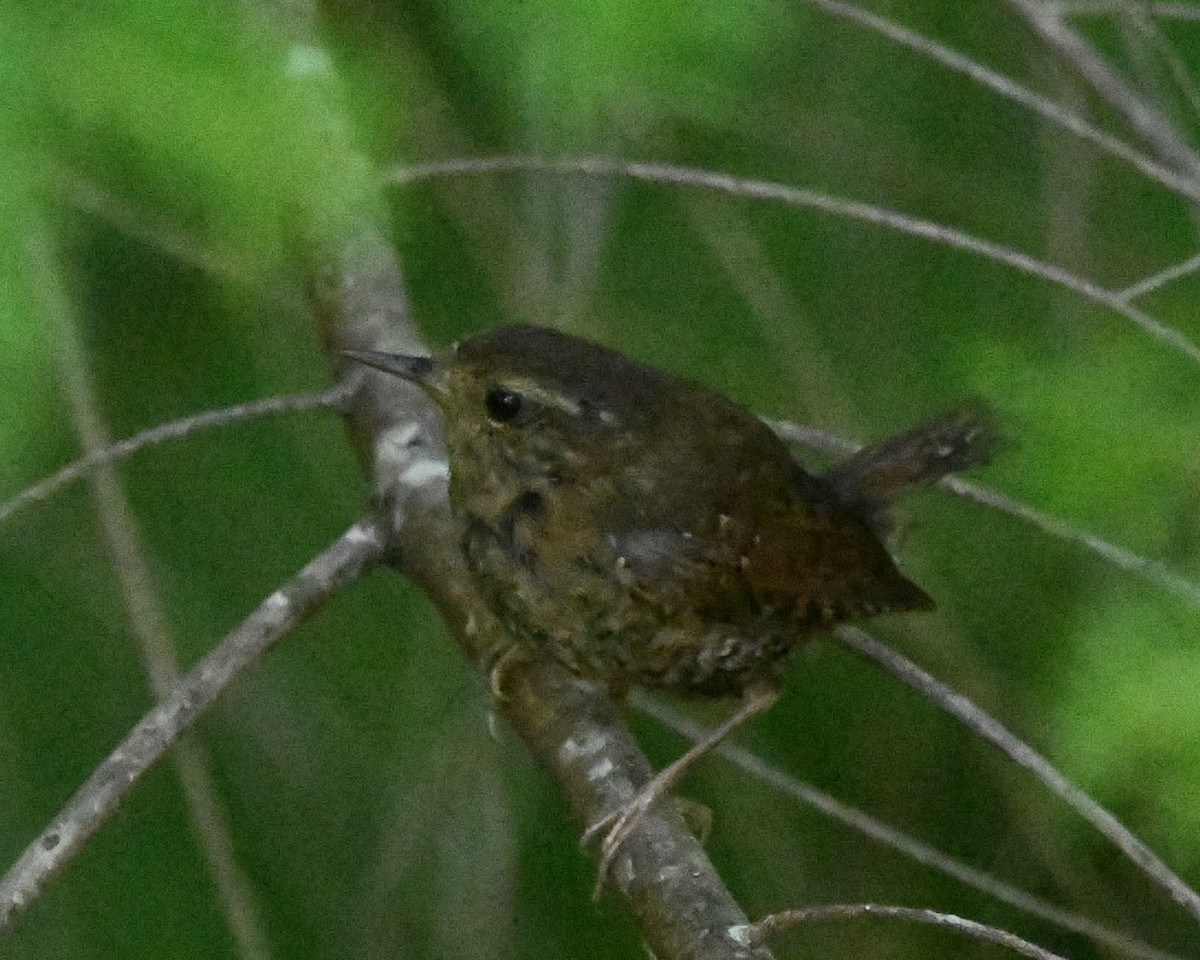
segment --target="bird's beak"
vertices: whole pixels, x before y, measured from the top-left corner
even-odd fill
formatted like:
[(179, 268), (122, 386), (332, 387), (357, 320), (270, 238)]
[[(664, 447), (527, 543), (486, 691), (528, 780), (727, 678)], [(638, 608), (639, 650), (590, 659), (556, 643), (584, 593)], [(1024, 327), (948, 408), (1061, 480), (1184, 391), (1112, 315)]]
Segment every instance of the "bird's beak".
[(443, 398), (446, 392), (441, 366), (431, 357), (394, 354), (375, 351), (344, 350), (340, 353), (349, 359), (394, 375), (406, 380), (418, 386), (435, 402)]

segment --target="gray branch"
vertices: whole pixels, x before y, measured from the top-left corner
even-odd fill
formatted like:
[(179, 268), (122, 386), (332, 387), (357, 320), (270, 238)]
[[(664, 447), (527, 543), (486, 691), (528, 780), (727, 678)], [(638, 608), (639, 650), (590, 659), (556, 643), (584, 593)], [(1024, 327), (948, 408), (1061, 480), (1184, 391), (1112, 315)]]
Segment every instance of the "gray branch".
[(194, 666), (159, 705), (144, 716), (134, 729), (99, 766), (0, 881), (0, 933), (9, 927), (17, 914), (30, 905), (116, 810), (121, 801), (140, 778), (206, 710), (215, 699), (234, 679), (247, 670), (275, 641), (288, 634), (307, 613), (341, 587), (357, 579), (365, 568), (377, 562), (382, 554), (382, 540), (372, 523), (360, 521), (306, 565), (297, 575), (273, 593), (211, 652)]
[[(512, 641), (477, 595), (467, 571), (447, 498), (448, 469), (437, 415), (414, 387), (386, 374), (361, 369), (356, 392), (346, 406), (347, 426), (373, 487), (379, 527), (386, 531), (389, 560), (422, 588), (438, 608), (465, 654), (478, 666), (490, 664)], [(588, 826), (634, 798), (652, 771), (605, 689), (577, 678), (557, 665), (506, 661), (503, 690), (494, 706), (554, 776), (581, 826)], [(748, 920), (724, 886), (700, 845), (670, 803), (652, 809), (620, 849), (612, 870), (613, 884), (639, 922), (647, 946), (659, 960), (688, 957), (700, 960), (769, 959), (766, 949), (742, 944), (730, 933)], [(425, 353), (409, 323), (397, 262), (381, 235), (372, 236), (315, 269), (314, 302), (330, 349), (356, 349)]]

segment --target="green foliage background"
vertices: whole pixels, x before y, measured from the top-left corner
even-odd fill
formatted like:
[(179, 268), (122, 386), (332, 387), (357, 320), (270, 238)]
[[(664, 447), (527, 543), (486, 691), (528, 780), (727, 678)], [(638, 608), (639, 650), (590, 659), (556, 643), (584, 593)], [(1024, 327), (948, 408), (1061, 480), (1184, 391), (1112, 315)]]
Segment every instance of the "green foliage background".
[[(370, 194), (361, 149), (382, 169), (464, 156), (596, 154), (682, 164), (817, 189), (935, 219), (1063, 265), (1116, 290), (1195, 252), (1194, 210), (1128, 168), (893, 43), (803, 4), (465, 0), (388, 5), (340, 2), (322, 8), (325, 49), (294, 47), (263, 9), (140, 0), (52, 8), (5, 0), (0, 40), (0, 478), (7, 495), (77, 456), (79, 447), (61, 370), (66, 342), (78, 337), (113, 437), (210, 407), (324, 386), (329, 374), (289, 256), (288, 225), (304, 221), (334, 243)], [(1009, 444), (980, 480), (1193, 577), (1200, 577), (1200, 368), (1098, 305), (968, 254), (824, 214), (686, 188), (542, 173), (442, 178), (389, 189), (390, 219), (421, 327), (435, 345), (500, 322), (541, 322), (577, 331), (721, 389), (758, 410), (867, 439), (900, 429), (973, 393), (998, 407)], [(638, 935), (616, 906), (588, 902), (592, 866), (552, 786), (505, 729), (488, 735), (488, 697), (421, 596), (399, 577), (379, 572), (336, 599), (217, 704), (198, 730), (274, 957), (640, 957)], [(1012, 520), (931, 493), (910, 504), (897, 546), (905, 568), (940, 602), (937, 615), (879, 626), (888, 639), (1046, 752), (1195, 884), (1200, 880), (1200, 652), (1196, 606)], [(783, 703), (741, 737), (773, 763), (999, 876), (1162, 945), (1194, 955), (1195, 930), (1157, 890), (1013, 767), (904, 689), (821, 642), (799, 656)], [(7, 865), (151, 702), (89, 489), (81, 484), (0, 527), (0, 861)], [(230, 428), (141, 454), (120, 471), (183, 662), (187, 665), (364, 510), (364, 485), (334, 417), (310, 413)], [(238, 956), (170, 765), (163, 765), (0, 947), (14, 959)], [(1108, 955), (914, 865), (711, 759), (689, 779), (685, 792), (714, 809), (713, 856), (751, 913), (820, 902), (872, 900), (943, 909), (1004, 926), (1078, 959)], [(883, 9), (1119, 131), (1122, 127), (1002, 4), (898, 0)], [(983, 956), (989, 951), (926, 930), (867, 923), (806, 930), (780, 956)], [(1197, 341), (1196, 277), (1184, 278), (1138, 304)], [(1115, 62), (1124, 65), (1130, 36), (1113, 17), (1084, 21)], [(663, 763), (682, 749), (676, 736), (634, 717), (652, 757)], [(1161, 24), (1183, 56), (1200, 53), (1200, 25)], [(1186, 134), (1197, 123), (1163, 86), (1162, 103)]]

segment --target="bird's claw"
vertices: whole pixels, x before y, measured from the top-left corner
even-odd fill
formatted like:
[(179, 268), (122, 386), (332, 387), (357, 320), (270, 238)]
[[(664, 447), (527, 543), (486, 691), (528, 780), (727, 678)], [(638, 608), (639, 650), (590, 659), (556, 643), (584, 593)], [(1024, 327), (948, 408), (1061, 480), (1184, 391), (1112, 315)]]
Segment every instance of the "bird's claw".
[(597, 875), (592, 894), (594, 900), (598, 900), (609, 877), (613, 862), (620, 848), (661, 794), (655, 790), (644, 789), (636, 797), (623, 807), (606, 815), (586, 829), (581, 839), (581, 845), (587, 846), (607, 828), (599, 849)]

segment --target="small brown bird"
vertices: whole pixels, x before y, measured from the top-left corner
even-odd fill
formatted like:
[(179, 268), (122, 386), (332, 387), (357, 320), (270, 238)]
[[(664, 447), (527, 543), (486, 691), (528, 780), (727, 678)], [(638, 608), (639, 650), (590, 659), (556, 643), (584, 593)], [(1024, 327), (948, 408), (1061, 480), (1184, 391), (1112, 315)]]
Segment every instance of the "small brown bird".
[(755, 414), (711, 390), (672, 376), (597, 344), (548, 329), (516, 325), (477, 335), (437, 359), (348, 351), (351, 358), (417, 383), (440, 410), (451, 467), (450, 502), (463, 531), (461, 544), (477, 586), (524, 654), (554, 658), (580, 675), (603, 680), (618, 696), (634, 684), (695, 696), (741, 696), (742, 707), (709, 738), (661, 773), (621, 817), (606, 839), (602, 872), (631, 823), (694, 759), (775, 699), (778, 679), (788, 654), (816, 629), (884, 613), (932, 608), (931, 598), (901, 574), (881, 540), (889, 506), (900, 493), (986, 460), (992, 446), (985, 412), (971, 404), (862, 451), (821, 477), (808, 473)]

